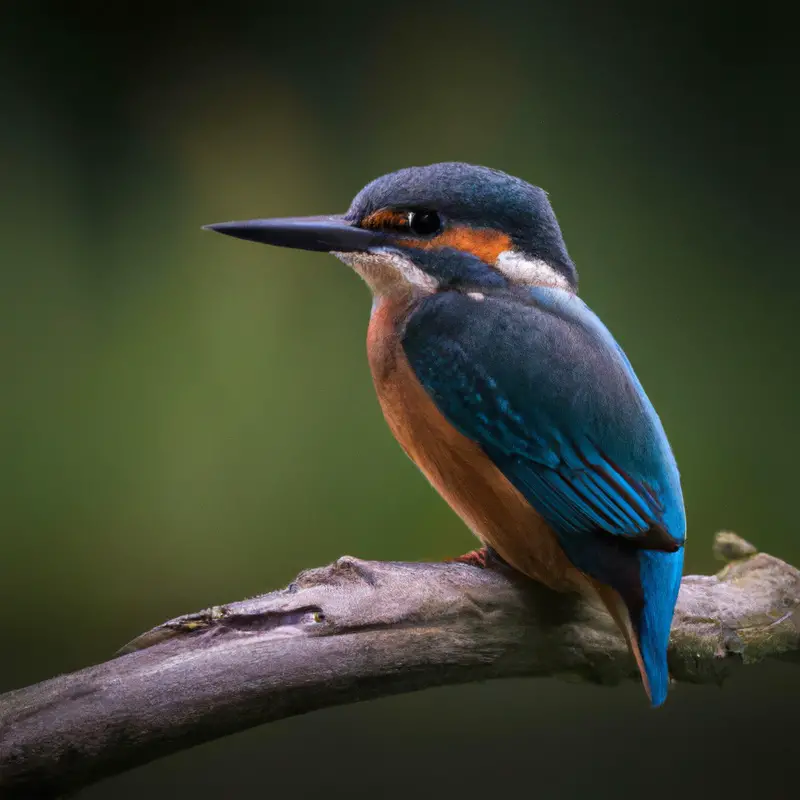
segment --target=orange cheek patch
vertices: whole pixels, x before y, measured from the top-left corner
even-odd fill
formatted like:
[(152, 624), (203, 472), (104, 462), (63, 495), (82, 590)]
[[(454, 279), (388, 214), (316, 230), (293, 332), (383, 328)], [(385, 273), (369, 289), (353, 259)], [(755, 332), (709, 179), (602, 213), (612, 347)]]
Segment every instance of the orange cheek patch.
[(401, 230), (408, 227), (408, 213), (402, 213), (389, 209), (382, 209), (373, 213), (360, 222), (360, 227), (372, 230)]
[(404, 239), (397, 241), (400, 245), (421, 249), (434, 249), (451, 248), (472, 254), (487, 264), (494, 264), (501, 253), (512, 248), (511, 238), (505, 233), (489, 229), (475, 229), (467, 227), (456, 227), (447, 230), (434, 238), (426, 240)]

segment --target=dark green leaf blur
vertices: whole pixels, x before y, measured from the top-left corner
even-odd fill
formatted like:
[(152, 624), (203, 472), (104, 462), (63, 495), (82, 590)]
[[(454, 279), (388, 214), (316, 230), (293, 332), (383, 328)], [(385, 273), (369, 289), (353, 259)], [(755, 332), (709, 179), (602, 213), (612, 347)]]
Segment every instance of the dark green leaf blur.
[[(365, 286), (333, 257), (257, 246), (203, 232), (202, 224), (230, 219), (343, 211), (365, 182), (402, 166), (460, 159), (504, 169), (548, 190), (581, 277), (581, 293), (622, 343), (663, 420), (681, 467), (689, 525), (687, 571), (712, 572), (711, 536), (732, 528), (764, 550), (798, 565), (798, 325), (797, 56), (790, 25), (766, 2), (744, 14), (725, 4), (532, 2), (524, 3), (349, 4), (29, 2), (10, 0), (0, 8), (0, 544), (0, 692), (105, 659), (133, 636), (168, 617), (286, 585), (299, 570), (348, 554), (377, 559), (439, 560), (473, 548), (472, 537), (392, 440), (374, 397), (363, 344), (371, 300)], [(680, 686), (661, 711), (651, 712), (638, 685), (600, 689), (554, 681), (517, 681), (439, 690), (312, 714), (205, 745), (86, 790), (79, 798), (231, 797), (480, 798), (503, 792), (546, 798), (620, 797), (780, 797), (792, 771), (791, 738), (778, 734), (800, 711), (797, 669), (769, 667), (739, 675), (721, 690)], [(737, 771), (733, 750), (753, 765), (772, 762), (768, 775)]]

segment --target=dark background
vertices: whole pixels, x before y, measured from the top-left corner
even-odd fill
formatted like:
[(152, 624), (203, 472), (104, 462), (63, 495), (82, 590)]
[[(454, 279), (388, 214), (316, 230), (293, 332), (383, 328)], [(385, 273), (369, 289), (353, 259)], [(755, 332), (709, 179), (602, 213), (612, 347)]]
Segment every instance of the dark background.
[[(712, 571), (711, 538), (716, 529), (732, 528), (775, 555), (800, 564), (797, 524), (797, 302), (798, 56), (794, 24), (772, 4), (561, 2), (393, 4), (148, 3), (9, 2), (0, 9), (0, 340), (3, 353), (0, 428), (0, 604), (0, 691), (105, 659), (134, 635), (168, 617), (284, 585), (300, 570), (343, 555), (406, 560), (440, 559), (471, 548), (473, 539), (395, 445), (379, 412), (363, 352), (370, 298), (365, 287), (332, 257), (256, 247), (204, 233), (201, 224), (233, 218), (341, 211), (364, 182), (390, 170), (442, 160), (465, 160), (501, 168), (548, 189), (581, 275), (581, 293), (621, 341), (663, 419), (681, 467), (689, 524), (687, 571)], [(608, 689), (531, 680), (443, 689), (315, 713), (196, 748), (86, 790), (80, 798), (317, 796), (478, 798), (514, 792), (533, 797), (777, 797), (795, 794), (800, 690), (795, 668), (774, 666), (744, 672), (722, 690), (679, 686), (661, 711), (652, 712), (637, 685)]]

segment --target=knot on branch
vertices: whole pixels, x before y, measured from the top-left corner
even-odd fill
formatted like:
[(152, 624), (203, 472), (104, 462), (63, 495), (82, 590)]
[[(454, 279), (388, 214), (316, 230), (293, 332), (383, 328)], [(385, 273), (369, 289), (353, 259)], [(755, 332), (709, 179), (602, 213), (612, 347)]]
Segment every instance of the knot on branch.
[(732, 532), (726, 531), (720, 531), (715, 536), (712, 550), (715, 557), (718, 560), (729, 562), (745, 559), (758, 552), (754, 545)]

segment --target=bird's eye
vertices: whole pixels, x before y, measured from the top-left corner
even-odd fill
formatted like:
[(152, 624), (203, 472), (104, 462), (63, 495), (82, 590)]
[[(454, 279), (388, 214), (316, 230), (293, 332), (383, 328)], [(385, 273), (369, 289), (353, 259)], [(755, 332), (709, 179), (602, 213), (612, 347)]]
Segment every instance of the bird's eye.
[(411, 232), (417, 235), (424, 236), (429, 236), (436, 233), (441, 230), (442, 224), (440, 217), (435, 211), (426, 210), (410, 211), (408, 217), (408, 225)]

